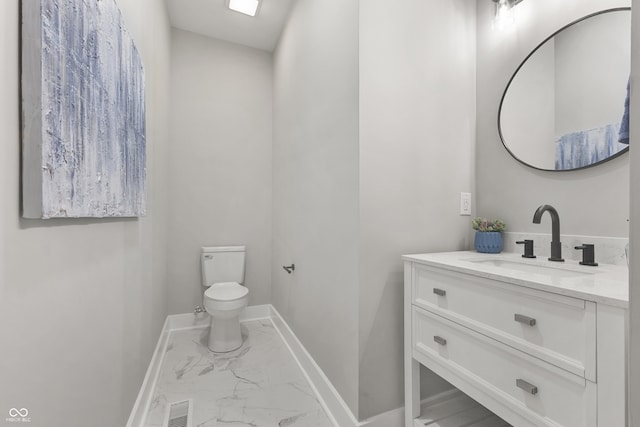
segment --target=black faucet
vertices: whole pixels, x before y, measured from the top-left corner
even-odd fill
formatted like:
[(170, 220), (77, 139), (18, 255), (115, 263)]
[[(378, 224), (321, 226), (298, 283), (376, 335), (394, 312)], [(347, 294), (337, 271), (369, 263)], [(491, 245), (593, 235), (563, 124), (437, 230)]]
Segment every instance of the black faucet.
[(551, 257), (547, 259), (551, 261), (564, 262), (561, 252), (560, 231), (560, 222), (558, 213), (555, 208), (549, 205), (541, 205), (534, 214), (533, 223), (540, 224), (543, 213), (548, 211), (551, 217), (552, 223)]

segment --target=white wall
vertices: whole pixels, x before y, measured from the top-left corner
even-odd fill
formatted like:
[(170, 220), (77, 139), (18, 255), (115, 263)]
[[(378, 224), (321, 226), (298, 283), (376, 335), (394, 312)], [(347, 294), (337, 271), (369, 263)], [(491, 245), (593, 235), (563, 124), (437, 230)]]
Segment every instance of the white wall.
[(192, 312), (196, 305), (201, 305), (204, 289), (201, 284), (200, 251), (201, 246), (247, 245), (245, 284), (249, 289), (249, 305), (270, 303), (271, 263), (271, 217), (272, 83), (272, 56), (266, 52), (173, 29), (171, 56), (170, 180), (167, 190), (171, 196), (169, 228), (169, 313)]
[(518, 65), (539, 42), (569, 22), (601, 9), (631, 5), (629, 0), (537, 0), (521, 2), (516, 8), (516, 25), (502, 32), (492, 30), (493, 3), (484, 1), (477, 1), (477, 142), (477, 215), (504, 218), (510, 231), (550, 233), (550, 220), (544, 220), (542, 225), (532, 225), (533, 213), (539, 205), (546, 203), (555, 206), (560, 214), (562, 234), (626, 237), (628, 233), (629, 203), (629, 156), (625, 155), (594, 168), (563, 173), (537, 171), (515, 161), (502, 146), (497, 132), (496, 117), (501, 95), (512, 73)]
[[(460, 192), (473, 192), (475, 129), (475, 3), (464, 0), (441, 1), (405, 0), (399, 1), (369, 0), (360, 3), (360, 189), (359, 336), (359, 414), (362, 419), (403, 405), (403, 302), (403, 267), (400, 254), (461, 250), (469, 248), (471, 231), (469, 216), (459, 216)], [(424, 371), (423, 398), (452, 387), (429, 371)]]
[(110, 427), (124, 425), (141, 383), (166, 314), (166, 208), (169, 52), (169, 26), (164, 4), (156, 0), (117, 0), (145, 64), (147, 91), (147, 138), (148, 216), (140, 219), (113, 220), (22, 220), (19, 215), (20, 181), (19, 5), (18, 1), (0, 1), (0, 138), (3, 142), (0, 148), (0, 293), (0, 419), (5, 419), (11, 406), (30, 410), (31, 426), (61, 427), (86, 425)]
[[(273, 225), (272, 301), (355, 414), (358, 400), (358, 177), (358, 0), (299, 0), (294, 7), (274, 56)], [(293, 263), (297, 266), (295, 273), (288, 276), (281, 266)]]

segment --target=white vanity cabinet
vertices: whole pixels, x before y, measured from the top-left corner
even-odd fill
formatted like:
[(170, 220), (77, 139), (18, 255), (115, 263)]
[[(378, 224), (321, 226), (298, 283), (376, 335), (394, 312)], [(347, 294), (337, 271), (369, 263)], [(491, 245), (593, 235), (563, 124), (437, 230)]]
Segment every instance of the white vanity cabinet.
[(626, 301), (617, 294), (621, 289), (595, 294), (600, 286), (620, 287), (624, 285), (617, 274), (612, 281), (610, 270), (580, 270), (581, 265), (573, 270), (552, 271), (547, 275), (533, 274), (477, 264), (471, 261), (484, 257), (504, 257), (510, 255), (483, 255), (472, 252), (405, 256), (405, 369), (406, 427), (422, 426), (418, 418), (420, 407), (420, 363), (430, 369), (514, 426), (625, 427)]

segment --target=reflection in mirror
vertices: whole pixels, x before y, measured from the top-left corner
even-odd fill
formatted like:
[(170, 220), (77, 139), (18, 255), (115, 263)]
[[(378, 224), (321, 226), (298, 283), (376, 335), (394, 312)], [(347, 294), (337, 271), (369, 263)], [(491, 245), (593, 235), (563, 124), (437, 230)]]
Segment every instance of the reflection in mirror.
[(592, 166), (617, 156), (627, 150), (628, 114), (625, 122), (623, 118), (628, 110), (628, 83), (630, 68), (630, 42), (631, 14), (629, 8), (619, 8), (591, 15), (561, 29), (538, 46), (519, 67), (506, 88), (500, 108), (498, 123), (501, 138), (508, 151), (518, 160), (534, 168), (545, 170), (571, 170)]

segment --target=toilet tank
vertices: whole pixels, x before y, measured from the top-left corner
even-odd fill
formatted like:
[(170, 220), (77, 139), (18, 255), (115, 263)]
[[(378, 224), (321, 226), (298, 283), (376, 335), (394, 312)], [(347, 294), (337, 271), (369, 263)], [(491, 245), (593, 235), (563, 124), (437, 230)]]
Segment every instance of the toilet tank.
[(203, 247), (201, 253), (202, 281), (203, 286), (208, 287), (215, 283), (226, 282), (237, 282), (241, 284), (244, 282), (245, 258), (245, 246), (226, 246), (224, 247)]

